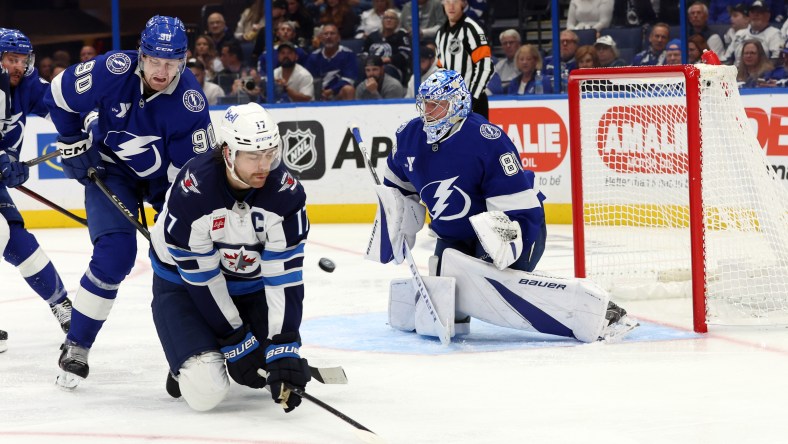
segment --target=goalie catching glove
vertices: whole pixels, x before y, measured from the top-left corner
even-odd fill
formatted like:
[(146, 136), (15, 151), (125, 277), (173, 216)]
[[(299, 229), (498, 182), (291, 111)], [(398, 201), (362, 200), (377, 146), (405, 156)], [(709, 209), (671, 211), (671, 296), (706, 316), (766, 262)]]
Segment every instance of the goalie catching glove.
[(517, 222), (513, 221), (504, 213), (500, 211), (488, 211), (470, 217), (471, 224), (480, 242), (498, 270), (504, 270), (516, 261), (523, 252), (523, 245), (521, 227)]
[(414, 245), (417, 232), (421, 230), (425, 220), (425, 208), (419, 202), (419, 198), (417, 194), (405, 196), (398, 189), (383, 185), (376, 185), (374, 189), (378, 197), (378, 206), (372, 232), (364, 258), (385, 264), (393, 260), (397, 264), (404, 262), (403, 242), (407, 242), (409, 248)]
[(289, 332), (274, 335), (265, 351), (265, 360), (268, 373), (268, 381), (272, 397), (275, 402), (281, 405), (285, 412), (290, 412), (301, 404), (301, 397), (287, 388), (286, 383), (303, 390), (311, 378), (307, 360), (300, 357), (299, 351), (301, 344), (299, 333)]

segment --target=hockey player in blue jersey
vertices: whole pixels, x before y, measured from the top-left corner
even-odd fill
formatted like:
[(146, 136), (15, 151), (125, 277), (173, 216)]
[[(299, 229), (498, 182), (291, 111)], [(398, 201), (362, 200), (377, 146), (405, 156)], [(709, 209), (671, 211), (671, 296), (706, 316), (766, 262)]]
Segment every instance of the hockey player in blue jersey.
[[(424, 202), (431, 217), (431, 227), (437, 235), (433, 272), (444, 278), (426, 279), (428, 289), (431, 282), (452, 277), (456, 282), (456, 296), (435, 298), (436, 309), (450, 317), (452, 334), (469, 332), (470, 316), (498, 325), (571, 337), (588, 342), (631, 330), (631, 323), (620, 325), (626, 311), (609, 301), (609, 295), (591, 282), (576, 279), (566, 280), (531, 274), (545, 250), (546, 230), (543, 202), (546, 198), (535, 187), (534, 173), (523, 169), (518, 152), (512, 142), (499, 128), (471, 110), (471, 96), (461, 76), (453, 70), (441, 70), (428, 77), (419, 87), (416, 105), (421, 116), (405, 123), (397, 130), (395, 147), (388, 157), (384, 183), (375, 188), (380, 203), (366, 257), (383, 263), (403, 261), (403, 241), (411, 246), (425, 219)], [(392, 285), (390, 323), (393, 327), (439, 336), (422, 317), (426, 314), (407, 287)]]
[(304, 248), (309, 229), (303, 188), (281, 162), (281, 144), (277, 124), (259, 104), (250, 104), (228, 107), (218, 131), (221, 148), (194, 158), (183, 167), (168, 193), (165, 207), (151, 233), (154, 276), (152, 309), (155, 325), (170, 368), (166, 389), (174, 397), (183, 396), (191, 408), (200, 411), (210, 410), (220, 403), (230, 388), (227, 373), (239, 384), (259, 389), (269, 384), (273, 399), (289, 412), (300, 404), (300, 397), (288, 389), (284, 382), (303, 389), (310, 378), (307, 361), (298, 354), (301, 343), (299, 332), (304, 294), (302, 275)]
[(85, 200), (89, 232), (93, 245), (93, 254), (73, 302), (72, 325), (63, 345), (59, 361), (61, 371), (56, 383), (63, 388), (73, 388), (89, 374), (88, 353), (109, 314), (120, 285), (133, 266), (137, 250), (136, 231), (88, 176), (88, 170), (93, 168), (136, 218), (141, 200), (145, 200), (159, 212), (170, 181), (184, 164), (197, 154), (209, 151), (215, 143), (206, 100), (201, 88), (191, 71), (185, 70), (187, 38), (183, 23), (178, 18), (155, 16), (149, 20), (141, 34), (139, 50), (111, 52), (72, 66), (53, 79), (51, 89), (44, 99), (59, 134), (58, 142), (65, 174), (85, 185)]
[(0, 222), (0, 248), (4, 259), (16, 267), (28, 284), (49, 306), (64, 333), (68, 331), (71, 318), (71, 304), (61, 279), (54, 266), (40, 247), (35, 237), (25, 228), (23, 219), (7, 190), (25, 183), (29, 176), (28, 166), (19, 161), (27, 115), (34, 114), (45, 118), (49, 113), (43, 102), (44, 94), (49, 88), (48, 82), (40, 79), (34, 65), (34, 52), (30, 40), (18, 30), (7, 29), (0, 32), (0, 50), (3, 73), (0, 77), (0, 90), (7, 107), (0, 114)]

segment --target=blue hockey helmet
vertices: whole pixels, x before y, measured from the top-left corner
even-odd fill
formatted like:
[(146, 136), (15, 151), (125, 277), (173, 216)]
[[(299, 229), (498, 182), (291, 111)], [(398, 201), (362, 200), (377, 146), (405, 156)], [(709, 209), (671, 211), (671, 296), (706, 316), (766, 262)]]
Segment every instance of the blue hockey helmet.
[(471, 95), (461, 75), (454, 70), (439, 70), (428, 77), (419, 87), (416, 102), (420, 115), (424, 124), (424, 130), (427, 135), (427, 143), (433, 143), (439, 140), (456, 124), (469, 115), (471, 111)]
[(25, 64), (24, 76), (30, 75), (33, 71), (35, 63), (35, 58), (32, 44), (29, 38), (20, 31), (13, 29), (0, 28), (3, 31), (0, 31), (0, 57), (6, 53), (10, 53), (26, 55), (27, 59)]
[(181, 20), (175, 17), (161, 16), (157, 15), (148, 20), (140, 38), (140, 52), (146, 56), (167, 59), (185, 59), (187, 50), (188, 40), (186, 33), (185, 27)]

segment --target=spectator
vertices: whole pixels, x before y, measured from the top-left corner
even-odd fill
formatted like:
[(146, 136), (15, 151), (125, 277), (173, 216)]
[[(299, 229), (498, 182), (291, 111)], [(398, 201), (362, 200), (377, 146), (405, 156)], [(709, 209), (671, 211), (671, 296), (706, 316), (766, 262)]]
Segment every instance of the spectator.
[(695, 34), (688, 39), (687, 59), (687, 63), (692, 64), (699, 63), (701, 56), (705, 50), (710, 50), (703, 36), (699, 34)]
[(726, 51), (724, 59), (729, 62), (733, 60), (738, 67), (740, 63), (743, 45), (745, 41), (753, 39), (759, 40), (766, 51), (768, 57), (774, 59), (779, 58), (783, 47), (784, 41), (781, 36), (780, 30), (770, 24), (771, 13), (767, 5), (761, 0), (756, 0), (749, 6), (749, 11), (750, 25), (742, 31), (737, 32), (732, 43)]
[(786, 42), (781, 54), (782, 60), (782, 64), (771, 72), (770, 74), (764, 76), (766, 82), (758, 86), (771, 87), (784, 87), (788, 86), (788, 76), (787, 72), (788, 68), (788, 42)]
[(326, 4), (325, 10), (322, 12), (319, 20), (320, 24), (332, 24), (336, 26), (338, 30), (341, 39), (350, 39), (354, 38), (355, 32), (359, 22), (359, 17), (356, 15), (348, 4), (348, 0), (325, 0)]
[[(276, 43), (274, 46), (274, 52), (273, 56), (274, 64), (274, 68), (279, 67), (278, 48), (279, 42), (288, 42), (294, 47), (297, 55), (297, 62), (304, 66), (309, 55), (299, 44), (296, 40), (297, 36), (295, 30), (297, 26), (295, 22), (284, 20), (279, 23), (276, 32)], [(267, 55), (264, 51), (258, 58), (257, 67), (258, 72), (262, 75), (266, 75), (267, 63)]]
[(403, 83), (411, 71), (411, 51), (410, 40), (404, 30), (399, 27), (399, 13), (394, 9), (389, 9), (384, 12), (382, 30), (371, 33), (365, 40), (363, 50), (365, 54), (372, 55), (376, 55), (381, 57), (385, 66), (386, 72), (400, 82)]
[(576, 53), (575, 58), (577, 62), (578, 68), (596, 68), (601, 66), (600, 61), (594, 46), (590, 45), (584, 45), (579, 47)]
[(615, 67), (626, 66), (627, 64), (623, 59), (619, 58), (619, 54), (616, 43), (612, 37), (608, 35), (600, 36), (595, 42), (594, 45), (601, 67)]
[(340, 38), (337, 26), (333, 24), (326, 24), (321, 27), (319, 35), (322, 42), (322, 47), (312, 52), (307, 60), (306, 67), (317, 81), (321, 81), (321, 100), (352, 100), (355, 96), (354, 84), (358, 75), (357, 56), (347, 48), (339, 44)]
[(221, 48), (229, 41), (234, 40), (232, 35), (227, 28), (224, 16), (218, 12), (214, 12), (207, 17), (207, 28), (206, 33), (212, 40), (216, 48), (217, 52), (221, 53)]
[[(424, 45), (419, 48), (421, 81), (423, 81), (436, 71), (438, 70), (437, 61), (434, 46)], [(415, 98), (415, 92), (414, 77), (412, 74), (408, 82), (407, 89), (405, 93), (405, 98)]]
[(610, 26), (612, 20), (614, 0), (571, 0), (568, 11), (567, 17), (566, 28), (571, 30), (584, 29), (594, 29), (598, 32)]
[(466, 17), (470, 18), (474, 21), (480, 26), (484, 29), (485, 27), (484, 19), (484, 15), (488, 7), (487, 0), (466, 0), (466, 5), (462, 12), (466, 15)]
[(739, 3), (729, 9), (730, 22), (731, 26), (726, 32), (723, 37), (725, 52), (719, 53), (720, 59), (723, 59), (728, 49), (735, 39), (735, 36), (738, 31), (744, 30), (750, 25), (749, 12), (747, 5), (743, 3)]
[(491, 50), (486, 37), (481, 27), (475, 22), (464, 14), (466, 0), (443, 0), (443, 5), (447, 20), (437, 32), (436, 37), (438, 63), (440, 67), (459, 72), (471, 92), (472, 111), (488, 119), (489, 107), (485, 89), (493, 73)]
[(63, 50), (56, 50), (53, 54), (52, 58), (54, 63), (52, 64), (59, 64), (67, 67), (71, 65), (71, 55), (67, 51)]
[[(560, 33), (559, 37), (560, 73), (565, 70), (568, 72), (578, 67), (575, 59), (575, 54), (578, 47), (578, 38), (577, 34), (570, 30), (565, 30)], [(544, 58), (544, 74), (547, 76), (552, 76), (554, 71), (553, 55)]]
[(38, 59), (38, 71), (40, 78), (41, 78), (51, 83), (53, 76), (53, 58), (49, 56), (45, 56)]
[(629, 27), (640, 26), (655, 22), (657, 17), (653, 7), (651, 0), (614, 0), (613, 19), (613, 25)]
[(53, 66), (52, 77), (53, 79), (59, 75), (62, 72), (70, 66), (66, 64), (65, 64), (63, 60), (61, 59), (62, 60), (57, 60), (55, 61)]
[(643, 51), (635, 55), (633, 60), (632, 65), (637, 66), (644, 66), (663, 65), (665, 60), (664, 50), (669, 38), (669, 25), (665, 23), (661, 22), (654, 25), (651, 30), (649, 36), (649, 47)]
[(227, 96), (237, 93), (241, 78), (250, 76), (250, 68), (243, 63), (243, 56), (241, 46), (238, 41), (232, 40), (222, 47), (220, 58), (224, 68), (221, 72), (217, 73), (217, 83), (225, 92)]
[(206, 81), (206, 69), (202, 62), (196, 58), (192, 58), (187, 61), (186, 67), (190, 69), (201, 86), (209, 105), (217, 105), (220, 98), (225, 97), (225, 93), (222, 88), (218, 85), (209, 81)]
[(205, 69), (206, 80), (211, 81), (215, 81), (217, 73), (221, 72), (224, 68), (219, 57), (213, 41), (208, 35), (200, 35), (195, 38), (194, 47), (192, 53), (195, 58), (202, 63)]
[[(521, 73), (519, 77), (512, 79), (507, 90), (507, 94), (512, 95), (524, 95), (537, 94), (536, 81), (536, 71), (542, 69), (542, 57), (536, 45), (524, 44), (516, 51), (515, 58), (518, 68)], [(547, 81), (547, 77), (543, 77), (543, 82), (542, 84), (543, 92), (548, 93), (552, 90), (549, 81)]]
[[(285, 19), (297, 23), (296, 32), (299, 41), (298, 45), (303, 47), (308, 43), (312, 42), (314, 31), (314, 20), (303, 5), (302, 0), (286, 0), (287, 4)], [(295, 39), (290, 42), (296, 43)]]
[(730, 23), (730, 13), (733, 7), (740, 5), (746, 8), (746, 3), (739, 3), (743, 0), (710, 0), (708, 5), (709, 9), (709, 24), (725, 24)]
[(265, 4), (264, 0), (255, 0), (250, 6), (244, 9), (236, 26), (234, 37), (241, 42), (251, 42), (255, 41), (259, 31), (265, 27)]
[(371, 55), (366, 59), (365, 66), (365, 73), (366, 79), (361, 81), (356, 87), (355, 96), (356, 100), (372, 100), (398, 98), (404, 97), (404, 89), (401, 83), (397, 80), (385, 73), (383, 59), (376, 55)]
[(85, 62), (90, 60), (98, 55), (96, 48), (90, 45), (86, 45), (81, 48), (80, 55), (80, 61)]
[(497, 62), (494, 67), (494, 73), (488, 85), (488, 91), (493, 94), (501, 94), (508, 89), (509, 82), (514, 78), (520, 75), (515, 62), (515, 54), (521, 45), (521, 37), (519, 33), (516, 29), (509, 29), (502, 32), (499, 36), (499, 40), (503, 49), (504, 57)]
[(737, 80), (740, 88), (753, 88), (759, 86), (759, 81), (762, 82), (771, 75), (771, 71), (775, 68), (773, 64), (767, 55), (761, 41), (756, 39), (751, 39), (744, 42), (742, 49), (741, 62), (738, 68)]
[[(274, 33), (274, 37), (276, 41), (276, 34), (280, 24), (284, 21), (286, 21), (285, 16), (287, 8), (287, 3), (283, 0), (273, 0), (271, 12), (272, 19), (272, 23), (271, 25)], [(265, 32), (258, 32), (257, 37), (255, 38), (253, 47), (251, 53), (251, 61), (257, 60), (258, 58), (266, 49)], [(291, 42), (296, 41), (293, 38)]]
[(306, 102), (314, 100), (314, 79), (307, 69), (297, 62), (299, 58), (297, 52), (299, 48), (289, 41), (283, 41), (279, 43), (277, 57), (280, 66), (273, 71), (276, 87), (276, 96), (275, 100), (277, 103), (298, 102)]
[(665, 49), (665, 65), (674, 65), (682, 63), (682, 44), (681, 40), (677, 39), (672, 39), (667, 45)]
[(355, 38), (360, 39), (364, 39), (373, 32), (381, 30), (383, 18), (385, 11), (392, 8), (391, 1), (389, 0), (373, 0), (371, 9), (362, 12), (360, 19), (360, 23)]
[(698, 34), (702, 36), (706, 40), (708, 47), (718, 55), (724, 53), (724, 45), (721, 37), (710, 29), (708, 25), (709, 11), (707, 5), (702, 1), (695, 1), (688, 9), (688, 20), (689, 24), (687, 32), (687, 37)]
[[(437, 31), (446, 20), (446, 16), (440, 0), (417, 0), (418, 4), (419, 16), (418, 20), (419, 24), (419, 36), (422, 42), (434, 41)], [(410, 35), (412, 22), (412, 6), (410, 1), (402, 5), (402, 11), (401, 20), (402, 26)]]

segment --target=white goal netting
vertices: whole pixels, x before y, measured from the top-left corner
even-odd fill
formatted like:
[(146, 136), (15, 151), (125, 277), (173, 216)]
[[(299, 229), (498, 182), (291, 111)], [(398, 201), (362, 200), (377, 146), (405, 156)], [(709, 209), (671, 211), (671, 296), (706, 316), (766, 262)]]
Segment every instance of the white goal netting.
[[(570, 111), (579, 113), (584, 245), (586, 275), (621, 298), (683, 297), (691, 295), (690, 189), (689, 160), (692, 155), (701, 165), (701, 178), (691, 184), (702, 189), (702, 228), (706, 315), (707, 323), (736, 324), (765, 324), (788, 323), (788, 190), (778, 180), (752, 130), (736, 89), (735, 67), (697, 65), (699, 79), (699, 97), (689, 96), (684, 71), (640, 76), (618, 76), (609, 69), (600, 78), (581, 80), (579, 107)], [(700, 103), (699, 133), (688, 119), (687, 102)], [(699, 140), (700, 150), (695, 152), (687, 140)]]

